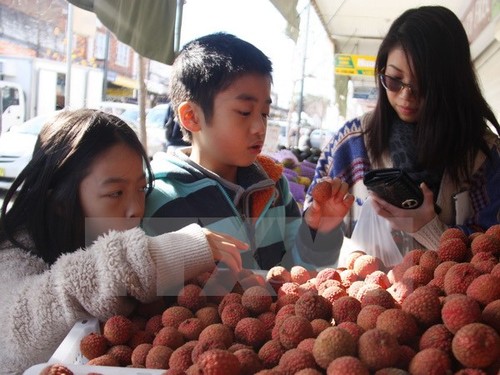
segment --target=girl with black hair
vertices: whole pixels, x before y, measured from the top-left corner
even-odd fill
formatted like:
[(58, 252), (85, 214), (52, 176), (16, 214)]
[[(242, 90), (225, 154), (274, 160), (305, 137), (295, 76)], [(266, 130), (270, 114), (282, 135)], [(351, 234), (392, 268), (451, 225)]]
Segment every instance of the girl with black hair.
[(212, 232), (194, 223), (176, 232), (150, 237), (139, 227), (144, 213), (146, 196), (152, 187), (152, 174), (147, 155), (134, 131), (118, 117), (97, 110), (81, 109), (62, 111), (42, 128), (31, 160), (7, 193), (1, 210), (0, 229), (0, 349), (0, 367), (3, 373), (19, 373), (37, 363), (46, 362), (77, 320), (95, 316), (103, 321), (115, 314), (129, 314), (141, 302), (147, 303), (168, 294), (170, 289), (203, 272), (212, 270), (216, 261), (222, 261), (235, 271), (241, 269), (239, 250), (246, 248), (246, 244), (231, 237)]

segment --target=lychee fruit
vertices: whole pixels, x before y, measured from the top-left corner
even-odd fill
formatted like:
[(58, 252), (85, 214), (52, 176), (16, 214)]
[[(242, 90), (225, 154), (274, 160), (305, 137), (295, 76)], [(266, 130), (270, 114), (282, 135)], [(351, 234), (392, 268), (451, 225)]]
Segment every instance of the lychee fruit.
[(348, 254), (345, 261), (345, 267), (350, 270), (353, 270), (355, 261), (358, 257), (362, 255), (366, 255), (366, 252), (362, 250), (355, 250)]
[(485, 306), (482, 312), (482, 321), (487, 324), (494, 328), (500, 335), (500, 299), (491, 302)]
[(466, 294), (466, 291), (471, 282), (481, 274), (481, 272), (475, 268), (472, 264), (468, 263), (458, 263), (449, 268), (449, 269), (446, 273), (444, 279), (444, 290), (447, 295), (458, 293), (462, 294)]
[(144, 344), (139, 344), (133, 351), (131, 355), (131, 362), (133, 366), (137, 367), (141, 366), (145, 366), (147, 354), (152, 347), (152, 344), (148, 343), (142, 343)]
[(312, 198), (319, 204), (321, 204), (325, 202), (331, 197), (332, 193), (332, 185), (327, 181), (319, 181), (312, 189), (311, 194)]
[(195, 284), (187, 284), (180, 290), (177, 296), (177, 302), (179, 306), (185, 307), (193, 312), (207, 305), (207, 297), (201, 287)]
[(422, 350), (428, 348), (436, 348), (441, 350), (447, 353), (451, 353), (451, 345), (454, 334), (448, 330), (444, 324), (439, 323), (430, 327), (420, 336), (419, 343), (419, 349)]
[(192, 352), (197, 342), (198, 341), (190, 341), (178, 348), (173, 351), (169, 359), (169, 369), (176, 369), (180, 370), (185, 371), (193, 364), (192, 359)]
[(298, 348), (294, 348), (285, 352), (282, 356), (279, 361), (279, 369), (286, 375), (293, 375), (303, 369), (316, 367), (316, 363), (312, 353)]
[(418, 265), (420, 260), (420, 257), (428, 250), (417, 248), (407, 252), (403, 257), (403, 259), (401, 263), (402, 264), (406, 266), (406, 268), (410, 267), (414, 265)]
[(204, 326), (205, 327), (206, 327), (212, 324), (221, 323), (220, 315), (219, 315), (217, 307), (211, 306), (207, 306), (200, 309), (195, 312), (195, 317), (199, 319), (203, 322)]
[(343, 356), (335, 359), (328, 365), (327, 370), (327, 375), (339, 375), (343, 374), (348, 375), (370, 375), (369, 371), (365, 364), (356, 357), (352, 356)]
[(267, 331), (265, 326), (263, 322), (256, 318), (250, 317), (245, 317), (240, 320), (235, 327), (234, 332), (234, 336), (237, 341), (255, 348), (260, 348), (267, 338)]
[(295, 315), (304, 317), (308, 320), (311, 321), (315, 319), (320, 319), (331, 320), (331, 304), (325, 297), (315, 294), (311, 292), (307, 292), (302, 295), (298, 299), (295, 304)]
[(345, 330), (350, 333), (357, 345), (360, 335), (366, 331), (360, 326), (357, 323), (346, 321), (336, 325), (336, 326)]
[(474, 279), (469, 285), (466, 291), (467, 296), (468, 296), (479, 302), (483, 307), (492, 301), (500, 299), (500, 278), (494, 276), (490, 274), (483, 274)]
[(237, 358), (240, 364), (240, 375), (252, 375), (258, 372), (263, 369), (262, 363), (256, 352), (251, 349), (241, 349), (234, 351), (234, 354)]
[(376, 257), (371, 255), (365, 254), (367, 255), (362, 255), (356, 258), (353, 269), (356, 274), (363, 280), (368, 274), (372, 273), (381, 269), (381, 264), (380, 260)]
[(428, 270), (429, 270), (433, 275), (434, 271), (441, 262), (440, 260), (437, 252), (432, 250), (428, 250), (430, 251), (427, 251), (423, 254), (422, 255), (419, 260), (419, 265)]
[(385, 289), (379, 287), (375, 289), (368, 290), (363, 294), (360, 297), (361, 306), (362, 308), (368, 305), (379, 305), (384, 307), (388, 309), (395, 307), (395, 301), (391, 294)]
[(388, 278), (386, 273), (380, 270), (378, 270), (371, 273), (365, 277), (365, 283), (370, 284), (368, 283), (373, 283), (379, 285), (381, 288), (386, 289), (390, 287), (391, 283)]
[(201, 332), (205, 327), (202, 321), (198, 318), (190, 318), (185, 320), (179, 324), (178, 328), (179, 334), (180, 332), (186, 341), (197, 340)]
[(435, 348), (428, 348), (421, 351), (417, 352), (411, 361), (409, 367), (409, 372), (413, 375), (438, 375), (450, 373), (452, 369), (451, 361), (448, 355), (444, 352), (439, 349)]
[(387, 309), (382, 306), (378, 305), (367, 305), (361, 309), (357, 317), (356, 323), (364, 329), (365, 331), (376, 327), (376, 322), (378, 317), (381, 313)]
[(218, 374), (231, 375), (239, 375), (241, 367), (238, 359), (235, 354), (228, 352), (230, 351), (219, 349), (212, 349), (207, 351), (200, 355), (198, 359), (197, 364), (202, 374), (210, 374), (214, 375)]
[(329, 327), (320, 333), (316, 339), (313, 348), (313, 355), (317, 364), (325, 370), (334, 359), (344, 356), (356, 356), (356, 343), (351, 334), (342, 328), (334, 327)]
[(262, 286), (254, 286), (245, 290), (242, 296), (241, 300), (241, 304), (249, 310), (251, 314), (257, 315), (266, 311), (268, 311), (273, 301), (273, 298), (269, 290)]
[(459, 228), (453, 227), (452, 228), (448, 228), (441, 234), (440, 239), (440, 243), (441, 243), (446, 240), (454, 238), (462, 240), (464, 244), (468, 245), (469, 240), (467, 235), (461, 230)]
[(278, 332), (280, 342), (283, 347), (287, 349), (295, 348), (303, 339), (309, 338), (314, 336), (312, 326), (309, 320), (304, 317), (300, 316), (290, 316), (283, 321), (279, 327)]
[(444, 303), (441, 311), (441, 315), (443, 323), (450, 332), (455, 333), (462, 327), (471, 323), (478, 322), (481, 318), (481, 312), (480, 305), (473, 298), (460, 294), (448, 300)]
[(441, 241), (437, 250), (439, 258), (441, 262), (448, 261), (452, 261), (461, 262), (465, 260), (467, 256), (468, 252), (468, 248), (466, 244), (462, 239), (456, 238), (450, 238), (443, 241)]
[(121, 366), (125, 367), (131, 364), (131, 357), (133, 350), (127, 345), (115, 345), (110, 348), (107, 353), (111, 355), (117, 359)]
[(332, 305), (332, 317), (337, 325), (342, 322), (346, 321), (355, 322), (357, 321), (357, 317), (361, 309), (361, 305), (360, 301), (353, 297), (349, 296), (344, 296), (335, 301)]
[(400, 346), (396, 338), (388, 332), (380, 329), (375, 328), (365, 331), (360, 337), (358, 343), (358, 357), (370, 370), (374, 371), (388, 367), (393, 367), (399, 359), (399, 352)]
[(43, 369), (40, 373), (40, 375), (74, 375), (74, 373), (66, 366), (62, 364), (52, 364), (54, 365), (50, 365)]
[(484, 233), (475, 237), (472, 241), (470, 245), (471, 250), (473, 255), (479, 252), (488, 252), (497, 255), (500, 253), (500, 240), (493, 236), (489, 234)]
[(166, 346), (174, 350), (179, 347), (183, 345), (185, 341), (183, 335), (175, 327), (165, 326), (158, 332), (153, 341), (153, 347), (158, 345), (162, 346)]
[(321, 332), (327, 328), (332, 326), (332, 325), (329, 321), (322, 319), (315, 319), (311, 321), (311, 325), (313, 329), (313, 337), (317, 337), (319, 334)]
[(120, 315), (116, 315), (111, 317), (104, 323), (103, 332), (104, 337), (108, 340), (111, 345), (115, 345), (126, 344), (132, 336), (133, 324), (131, 320), (124, 316)]
[(95, 332), (91, 332), (82, 338), (80, 342), (80, 351), (83, 356), (89, 360), (106, 354), (109, 348), (108, 340), (104, 336), (100, 334)]
[(415, 318), (409, 313), (400, 309), (391, 308), (384, 311), (378, 316), (376, 323), (376, 328), (387, 331), (397, 339), (400, 344), (410, 344), (417, 338), (419, 331)]
[(200, 342), (213, 340), (214, 341), (218, 341), (223, 342), (227, 349), (233, 342), (234, 337), (233, 330), (229, 327), (225, 325), (220, 323), (216, 323), (208, 326), (203, 329), (199, 336), (198, 341)]
[(496, 331), (491, 327), (482, 323), (471, 323), (459, 329), (456, 333), (452, 341), (452, 351), (456, 359), (465, 367), (478, 368), (484, 368), (489, 366), (495, 362), (500, 355), (500, 337)]
[(194, 316), (193, 312), (189, 308), (182, 306), (172, 306), (165, 309), (161, 315), (162, 316), (161, 321), (163, 326), (168, 326), (178, 328), (179, 324), (184, 321), (190, 318), (193, 318)]
[(241, 304), (242, 295), (237, 293), (231, 292), (224, 296), (223, 298), (217, 307), (218, 314), (221, 315), (223, 310), (227, 304), (232, 303), (237, 303)]
[(119, 361), (113, 356), (109, 354), (105, 354), (103, 355), (95, 358), (87, 362), (86, 365), (93, 366), (112, 366), (119, 367), (120, 365)]
[(500, 241), (500, 224), (496, 224), (491, 226), (487, 229), (486, 228), (485, 234), (490, 235)]
[(416, 287), (426, 285), (433, 277), (433, 272), (427, 269), (420, 265), (415, 265), (408, 268), (404, 273), (402, 277), (403, 280), (406, 280), (411, 283)]
[(290, 273), (291, 281), (299, 284), (303, 284), (304, 283), (311, 278), (309, 271), (305, 268), (299, 265), (295, 265), (290, 269)]
[(264, 367), (269, 369), (274, 367), (278, 365), (279, 360), (286, 350), (281, 344), (279, 340), (274, 339), (266, 342), (258, 351), (258, 355)]
[(458, 262), (452, 261), (444, 261), (446, 262), (442, 262), (435, 268), (434, 273), (434, 277), (442, 276), (444, 277), (447, 272), (453, 265), (458, 264)]
[(222, 323), (228, 326), (233, 329), (235, 328), (238, 322), (242, 319), (250, 316), (250, 312), (244, 306), (239, 303), (231, 303), (227, 304), (223, 311), (222, 310), (221, 319)]
[(439, 322), (441, 318), (441, 304), (437, 292), (432, 287), (424, 286), (417, 289), (406, 297), (402, 304), (402, 309), (414, 316), (418, 324), (423, 327), (428, 327)]
[(162, 315), (155, 315), (153, 316), (147, 320), (145, 327), (145, 332), (151, 335), (156, 335), (159, 330), (163, 327), (162, 320)]

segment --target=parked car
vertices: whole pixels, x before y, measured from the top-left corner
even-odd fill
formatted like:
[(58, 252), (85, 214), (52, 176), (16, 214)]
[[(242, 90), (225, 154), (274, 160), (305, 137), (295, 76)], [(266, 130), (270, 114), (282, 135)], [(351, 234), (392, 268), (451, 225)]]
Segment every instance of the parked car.
[[(101, 110), (115, 115), (121, 118), (131, 126), (140, 138), (140, 109), (137, 104), (107, 101), (100, 103), (97, 107)], [(147, 110), (146, 119), (146, 126), (147, 146), (148, 156), (151, 158), (157, 151), (164, 151), (165, 137), (165, 133), (163, 129), (159, 131), (159, 125), (155, 122), (149, 122), (148, 118), (150, 110)]]
[(118, 116), (122, 115), (124, 112), (129, 110), (132, 111), (139, 111), (139, 107), (137, 104), (122, 102), (107, 101), (103, 101), (98, 104), (97, 109), (99, 109), (105, 112)]
[(31, 160), (35, 144), (42, 127), (49, 119), (56, 115), (60, 111), (56, 111), (34, 117), (21, 124), (12, 126), (9, 130), (0, 136), (0, 189), (9, 189), (15, 179), (29, 162)]
[(160, 104), (150, 108), (146, 116), (146, 127), (148, 135), (148, 152), (152, 155), (159, 151), (165, 151), (166, 147), (166, 131), (165, 126), (169, 104)]
[(334, 134), (334, 132), (330, 130), (324, 129), (314, 129), (310, 134), (309, 139), (311, 147), (321, 149), (330, 141)]

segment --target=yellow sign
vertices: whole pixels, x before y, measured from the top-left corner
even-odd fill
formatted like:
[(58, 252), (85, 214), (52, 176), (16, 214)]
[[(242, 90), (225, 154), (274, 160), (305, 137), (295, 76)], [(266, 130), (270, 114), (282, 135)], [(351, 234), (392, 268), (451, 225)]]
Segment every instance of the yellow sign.
[(0, 168), (0, 177), (6, 176), (5, 175), (5, 170), (2, 168)]
[(335, 74), (340, 75), (368, 75), (373, 76), (374, 74), (376, 56), (361, 55), (341, 54), (335, 54)]

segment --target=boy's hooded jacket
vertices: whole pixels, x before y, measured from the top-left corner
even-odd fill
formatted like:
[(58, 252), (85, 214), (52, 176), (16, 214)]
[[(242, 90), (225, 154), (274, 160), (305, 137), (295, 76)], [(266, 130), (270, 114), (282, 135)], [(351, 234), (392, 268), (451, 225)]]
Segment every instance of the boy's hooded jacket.
[(174, 230), (194, 222), (215, 231), (229, 234), (250, 244), (250, 249), (242, 253), (243, 267), (254, 269), (269, 269), (277, 264), (289, 267), (296, 264), (309, 268), (335, 266), (343, 237), (343, 233), (339, 230), (326, 235), (315, 234), (302, 220), (300, 209), (290, 193), (287, 180), (282, 174), (282, 166), (270, 158), (260, 155), (254, 164), (238, 169), (238, 184), (232, 183), (191, 161), (188, 156), (189, 148), (176, 150), (175, 157), (164, 153), (156, 154), (152, 162), (155, 179), (153, 192), (147, 198), (144, 228), (152, 234)]

